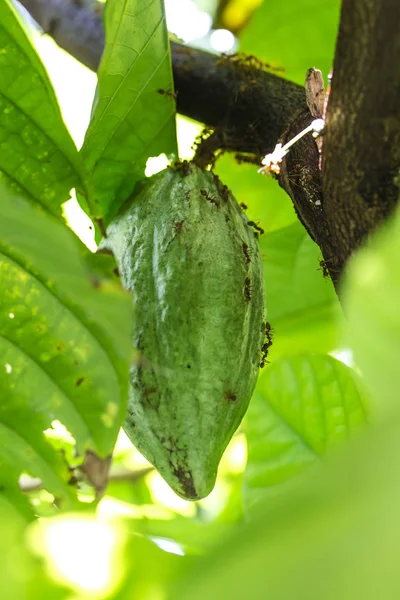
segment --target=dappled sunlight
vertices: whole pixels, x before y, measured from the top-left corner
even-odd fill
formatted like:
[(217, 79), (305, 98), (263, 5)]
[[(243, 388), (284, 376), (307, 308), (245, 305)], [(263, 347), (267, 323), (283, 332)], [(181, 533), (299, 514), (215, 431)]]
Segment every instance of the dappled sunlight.
[(126, 517), (140, 519), (144, 518), (148, 519), (167, 520), (173, 519), (175, 515), (168, 509), (158, 504), (137, 504), (126, 502), (111, 496), (105, 496), (100, 502), (97, 509), (97, 515), (103, 520), (112, 520), (117, 517)]
[(123, 530), (115, 523), (106, 523), (91, 517), (71, 515), (45, 520), (35, 524), (29, 532), (29, 541), (34, 551), (44, 557), (48, 568), (53, 578), (71, 586), (79, 592), (84, 592), (87, 598), (104, 598), (115, 588), (121, 579), (124, 570), (122, 553), (124, 537)]
[(145, 176), (150, 177), (156, 174), (166, 168), (170, 162), (164, 153), (158, 156), (150, 157), (147, 160), (145, 171)]
[(82, 145), (90, 117), (97, 79), (96, 75), (81, 63), (64, 51), (48, 36), (37, 33), (34, 37), (36, 48), (50, 76), (62, 113), (63, 118), (78, 148)]
[(95, 239), (95, 234), (93, 225), (91, 220), (82, 209), (76, 199), (75, 192), (73, 189), (71, 193), (72, 198), (63, 204), (63, 213), (66, 220), (71, 228), (80, 239), (92, 252), (96, 252), (97, 246)]
[(168, 29), (185, 42), (188, 42), (206, 36), (210, 30), (212, 25), (212, 18), (209, 14), (199, 9), (195, 2), (191, 0), (166, 0), (165, 4)]
[(226, 53), (231, 51), (235, 48), (236, 44), (236, 39), (234, 35), (228, 30), (224, 29), (218, 29), (213, 31), (210, 37), (210, 43), (213, 49), (221, 53)]
[(170, 539), (157, 537), (153, 537), (152, 539), (155, 544), (160, 548), (166, 552), (179, 555), (184, 557), (184, 552), (181, 546), (177, 543)]
[(219, 471), (221, 474), (228, 473), (240, 473), (245, 469), (247, 458), (247, 450), (246, 437), (244, 433), (239, 432), (232, 439), (225, 452), (220, 465)]
[(350, 367), (355, 367), (354, 355), (353, 351), (349, 348), (342, 348), (333, 351), (329, 354), (341, 362)]

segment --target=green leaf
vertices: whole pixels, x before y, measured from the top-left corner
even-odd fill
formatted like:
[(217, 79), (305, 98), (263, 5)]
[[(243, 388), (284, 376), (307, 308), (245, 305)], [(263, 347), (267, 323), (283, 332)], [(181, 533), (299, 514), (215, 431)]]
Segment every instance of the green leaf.
[(232, 600), (267, 597), (275, 600), (378, 600), (391, 600), (400, 596), (398, 557), (400, 550), (400, 474), (398, 464), (400, 452), (400, 424), (397, 416), (383, 427), (370, 430), (338, 456), (311, 474), (295, 492), (280, 499), (273, 508), (233, 535), (193, 569), (169, 594), (168, 599), (193, 600), (228, 598)]
[(88, 170), (92, 175), (97, 198), (108, 220), (117, 213), (118, 209), (132, 192), (136, 182), (144, 177), (144, 170), (148, 156), (176, 153), (175, 100), (168, 96), (159, 94), (159, 89), (173, 92), (173, 85), (169, 45), (165, 19), (164, 4), (162, 0), (108, 0), (105, 13), (106, 45), (98, 74), (98, 87), (91, 121), (82, 151)]
[(274, 231), (292, 224), (297, 218), (293, 205), (289, 197), (273, 178), (261, 176), (257, 171), (257, 166), (252, 164), (243, 164), (239, 166), (231, 155), (226, 154), (217, 161), (215, 171), (228, 186), (239, 203), (244, 203), (249, 209), (245, 211), (251, 221), (258, 222), (265, 232)]
[(63, 122), (58, 104), (47, 74), (22, 25), (19, 16), (8, 0), (1, 0), (0, 8), (0, 179), (18, 193), (38, 203), (54, 214), (61, 215), (61, 204), (69, 199), (71, 188), (78, 187), (85, 193), (85, 177), (83, 163)]
[(319, 248), (310, 238), (300, 223), (296, 222), (290, 226), (260, 237), (260, 247), (264, 262), (264, 272), (267, 301), (267, 311), (268, 319), (275, 331), (274, 342), (270, 352), (272, 358), (279, 356), (299, 353), (304, 351), (327, 352), (335, 348), (337, 341), (337, 326), (342, 318), (342, 311), (330, 280), (324, 279), (319, 264), (321, 257)]
[(177, 514), (168, 519), (144, 518), (136, 518), (131, 520), (129, 526), (132, 531), (153, 538), (169, 539), (180, 545), (186, 555), (200, 555), (204, 554), (216, 545), (235, 528), (231, 525), (214, 521), (208, 522), (191, 518), (186, 518)]
[(125, 577), (120, 588), (112, 596), (112, 600), (153, 600), (166, 598), (165, 591), (167, 585), (180, 579), (182, 575), (193, 563), (193, 558), (176, 555), (174, 551), (170, 552), (161, 550), (154, 541), (133, 533), (125, 546)]
[(339, 20), (340, 0), (287, 0), (283, 3), (265, 1), (255, 13), (241, 38), (240, 49), (245, 52), (254, 54), (268, 62), (285, 69), (284, 76), (303, 86), (307, 69), (314, 66), (322, 71), (326, 78), (333, 64), (334, 50)]
[(74, 437), (80, 457), (90, 450), (103, 459), (110, 454), (125, 414), (130, 353), (130, 331), (131, 309), (129, 297), (115, 281), (92, 270), (84, 257), (85, 250), (69, 229), (52, 216), (39, 213), (35, 207), (18, 198), (12, 198), (3, 190), (0, 205), (0, 265), (2, 276), (0, 292), (0, 321), (1, 325), (0, 352), (2, 359), (0, 366), (0, 389), (3, 400), (0, 411), (0, 462), (10, 467), (15, 475), (26, 472), (41, 479), (45, 488), (59, 498), (73, 499), (75, 493), (66, 485), (69, 475), (65, 462), (50, 446), (43, 433), (55, 421), (60, 421)]
[(277, 495), (282, 495), (292, 483), (292, 478), (314, 463), (330, 449), (346, 439), (366, 421), (365, 395), (361, 390), (354, 371), (329, 355), (302, 355), (279, 360), (266, 367), (265, 375), (261, 377), (247, 413), (248, 460), (245, 472), (245, 504), (247, 515), (251, 513), (263, 503)]
[(347, 338), (354, 352), (356, 362), (362, 370), (364, 377), (374, 396), (374, 411), (384, 414), (398, 405), (398, 391), (400, 387), (400, 376), (398, 362), (400, 354), (400, 322), (399, 315), (400, 293), (400, 212), (380, 230), (366, 247), (360, 250), (350, 262), (343, 288), (343, 301), (348, 319)]

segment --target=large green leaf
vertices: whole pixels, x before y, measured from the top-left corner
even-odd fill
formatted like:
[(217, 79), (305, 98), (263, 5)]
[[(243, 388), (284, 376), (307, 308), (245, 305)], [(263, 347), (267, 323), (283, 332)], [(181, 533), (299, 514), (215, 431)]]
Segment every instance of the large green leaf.
[(147, 157), (162, 154), (176, 153), (175, 102), (173, 97), (160, 94), (159, 90), (173, 92), (173, 85), (168, 37), (166, 26), (163, 0), (108, 0), (105, 13), (106, 46), (98, 74), (98, 87), (91, 121), (82, 151), (88, 169), (92, 175), (97, 197), (108, 219), (113, 216), (132, 191), (136, 182), (143, 178)]
[(0, 207), (0, 265), (2, 276), (0, 292), (1, 351), (0, 384), (2, 400), (0, 413), (0, 476), (4, 494), (12, 492), (8, 468), (15, 476), (23, 472), (39, 477), (46, 488), (59, 498), (74, 497), (66, 483), (69, 477), (65, 463), (46, 441), (42, 432), (58, 419), (76, 439), (77, 450), (82, 457), (89, 449), (103, 459), (111, 453), (125, 412), (130, 352), (130, 300), (119, 284), (106, 275), (103, 262), (112, 257), (100, 256), (86, 262), (82, 245), (66, 227), (52, 216), (39, 213), (36, 207), (18, 198), (12, 198), (2, 189)]
[(361, 368), (366, 381), (374, 395), (374, 410), (378, 413), (385, 414), (388, 408), (399, 407), (400, 373), (398, 363), (400, 352), (400, 318), (399, 314), (400, 296), (400, 214), (398, 211), (395, 218), (378, 233), (367, 247), (359, 251), (349, 265), (343, 291), (344, 304), (348, 320), (347, 339), (354, 351), (356, 362)]
[(337, 325), (341, 318), (341, 309), (330, 280), (324, 279), (319, 264), (321, 257), (318, 246), (310, 239), (307, 233), (298, 221), (285, 228), (260, 236), (260, 247), (264, 262), (264, 271), (267, 301), (267, 311), (268, 319), (275, 330), (274, 343), (271, 349), (271, 357), (294, 354), (308, 350), (316, 352), (326, 352), (334, 349), (337, 343)]
[(400, 473), (398, 464), (400, 452), (400, 421), (396, 417), (383, 428), (371, 430), (333, 461), (328, 461), (302, 484), (301, 488), (279, 500), (276, 506), (233, 535), (205, 559), (172, 590), (168, 599), (195, 600), (227, 598), (231, 600), (254, 599), (295, 600), (392, 600), (400, 597), (400, 581), (398, 563), (400, 548)]
[(31, 44), (16, 12), (8, 0), (0, 0), (0, 178), (15, 191), (40, 204), (53, 213), (61, 214), (61, 204), (69, 198), (71, 188), (79, 187), (85, 195), (84, 169), (81, 159), (63, 122), (54, 92), (45, 69)]
[(304, 82), (307, 69), (314, 66), (321, 69), (326, 77), (333, 63), (334, 50), (339, 20), (340, 0), (287, 0), (283, 2), (273, 2), (265, 0), (253, 16), (241, 39), (241, 50), (254, 54), (268, 62), (285, 68), (284, 76), (302, 85)]
[(247, 415), (248, 460), (245, 473), (245, 496), (246, 512), (251, 514), (255, 505), (259, 506), (275, 495), (284, 493), (287, 486), (280, 485), (285, 482), (291, 483), (293, 476), (301, 472), (339, 442), (345, 440), (366, 421), (366, 407), (354, 371), (329, 355), (303, 355), (278, 360), (266, 368), (266, 373), (259, 381), (256, 393), (252, 399)]

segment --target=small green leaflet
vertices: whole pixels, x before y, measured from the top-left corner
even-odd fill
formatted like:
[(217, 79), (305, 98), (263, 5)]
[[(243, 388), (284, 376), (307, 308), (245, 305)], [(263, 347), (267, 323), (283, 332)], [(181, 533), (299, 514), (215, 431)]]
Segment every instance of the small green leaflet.
[(329, 355), (314, 355), (310, 354), (280, 359), (265, 367), (265, 374), (259, 381), (256, 393), (253, 397), (247, 415), (248, 460), (245, 475), (245, 512), (252, 514), (256, 504), (258, 509), (274, 496), (287, 492), (294, 476), (301, 472), (338, 443), (346, 440), (366, 422), (367, 414), (364, 394), (354, 371)]
[(136, 182), (144, 177), (144, 170), (148, 157), (162, 154), (176, 154), (175, 101), (170, 95), (160, 94), (159, 90), (173, 93), (173, 85), (168, 37), (167, 33), (163, 0), (107, 0), (105, 14), (106, 48), (98, 71), (98, 87), (90, 125), (81, 151), (88, 170), (92, 175), (97, 198), (104, 212), (106, 223), (112, 218), (133, 190)]
[[(63, 122), (58, 104), (48, 76), (23, 27), (20, 18), (8, 0), (0, 0), (0, 179), (19, 194), (39, 204), (54, 214), (61, 215), (61, 204), (70, 198), (70, 189), (77, 187), (85, 196), (88, 194), (84, 166), (72, 140)], [(91, 205), (93, 218), (99, 215)]]
[[(92, 256), (90, 263), (85, 258), (86, 250), (68, 228), (52, 216), (41, 212), (34, 206), (1, 190), (0, 215), (0, 267), (1, 271), (0, 306), (1, 333), (0, 340), (0, 389), (2, 401), (0, 411), (0, 475), (4, 493), (12, 488), (13, 482), (6, 466), (14, 478), (25, 472), (40, 478), (45, 488), (60, 499), (74, 501), (75, 491), (67, 483), (69, 476), (66, 464), (45, 439), (43, 432), (55, 421), (61, 422), (76, 440), (76, 448), (82, 458), (88, 450), (103, 459), (111, 454), (126, 408), (130, 347), (131, 300), (118, 283), (105, 275), (104, 262), (109, 256)], [(92, 263), (98, 263), (94, 271)]]

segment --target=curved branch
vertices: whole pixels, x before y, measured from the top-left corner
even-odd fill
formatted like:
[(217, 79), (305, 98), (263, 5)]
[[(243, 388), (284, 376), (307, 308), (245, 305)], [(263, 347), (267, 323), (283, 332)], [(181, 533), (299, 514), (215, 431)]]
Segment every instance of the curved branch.
[[(323, 171), (321, 179), (314, 140), (310, 136), (284, 159), (280, 183), (291, 197), (300, 219), (321, 249), (332, 279), (337, 284), (348, 258), (370, 232), (391, 213), (399, 197), (400, 175), (400, 70), (396, 67), (400, 57), (400, 37), (398, 33), (398, 0), (343, 0), (332, 90), (329, 102), (323, 148)], [(256, 158), (272, 151), (283, 132), (283, 142), (296, 133), (301, 125), (309, 119), (304, 91), (301, 87), (265, 71), (256, 60), (221, 57), (172, 43), (172, 59), (178, 111), (217, 130), (208, 143), (211, 148), (250, 153)], [(57, 43), (92, 69), (97, 69), (104, 43), (100, 4), (94, 0), (21, 0), (23, 4), (45, 31), (51, 34)]]
[[(172, 60), (178, 112), (221, 131), (220, 147), (239, 152), (250, 152), (260, 156), (270, 152), (295, 111), (306, 106), (304, 91), (302, 87), (260, 69), (260, 64), (229, 60), (175, 43), (171, 43)], [(104, 45), (104, 34), (102, 18), (102, 4), (93, 0), (19, 0), (45, 32), (52, 36), (59, 45), (92, 70), (97, 70)]]
[(51, 36), (60, 47), (64, 49), (92, 70), (96, 70), (99, 64), (105, 41), (103, 22), (103, 5), (95, 1), (89, 0), (22, 0), (18, 3), (25, 8), (45, 33)]

